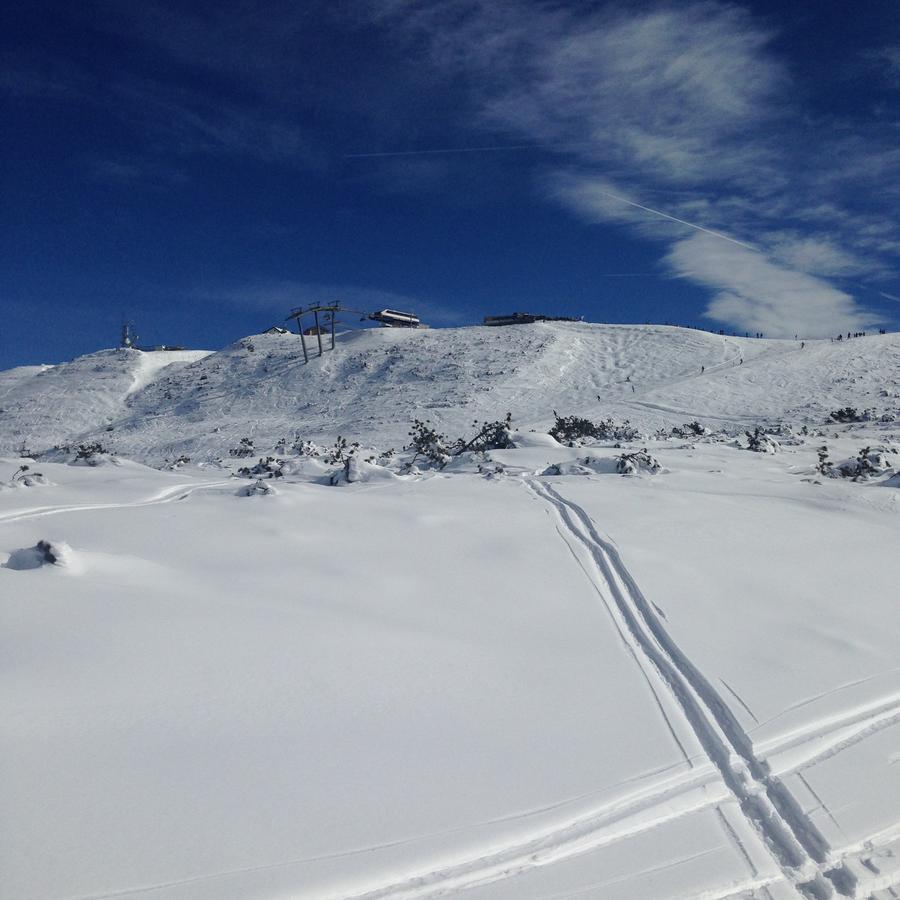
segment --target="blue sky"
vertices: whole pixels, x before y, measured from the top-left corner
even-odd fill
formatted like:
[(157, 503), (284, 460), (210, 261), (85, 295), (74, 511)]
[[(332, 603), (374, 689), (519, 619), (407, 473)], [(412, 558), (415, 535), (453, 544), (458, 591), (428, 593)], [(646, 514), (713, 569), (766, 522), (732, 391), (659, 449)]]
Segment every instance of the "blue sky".
[(6, 0), (0, 33), (3, 112), (0, 293), (4, 310), (0, 366), (57, 361), (115, 343), (122, 317), (132, 318), (146, 342), (215, 348), (280, 320), (293, 305), (337, 297), (358, 308), (410, 307), (434, 325), (472, 324), (485, 315), (524, 309), (609, 322), (673, 322), (776, 336), (817, 336), (900, 324), (900, 20), (894, 0), (841, 3), (548, 3), (484, 0), (333, 2), (55, 2)]

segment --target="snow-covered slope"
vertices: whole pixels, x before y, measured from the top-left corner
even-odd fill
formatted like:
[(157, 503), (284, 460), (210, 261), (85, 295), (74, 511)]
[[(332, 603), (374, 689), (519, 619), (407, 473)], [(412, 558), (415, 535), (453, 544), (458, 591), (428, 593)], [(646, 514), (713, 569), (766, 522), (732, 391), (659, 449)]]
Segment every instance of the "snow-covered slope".
[(900, 398), (900, 335), (873, 336), (840, 343), (752, 340), (671, 327), (545, 323), (519, 327), (442, 329), (429, 331), (373, 330), (342, 335), (335, 350), (304, 364), (298, 338), (293, 335), (254, 335), (216, 353), (142, 353), (138, 351), (102, 351), (47, 370), (11, 379), (0, 399), (0, 450), (10, 451), (23, 443), (36, 450), (77, 440), (98, 440), (119, 454), (156, 464), (183, 454), (200, 460), (224, 455), (245, 436), (262, 448), (296, 436), (330, 443), (338, 434), (381, 447), (404, 445), (413, 418), (430, 419), (449, 434), (462, 434), (475, 419), (492, 420), (511, 412), (518, 427), (546, 426), (557, 413), (629, 419), (648, 432), (689, 419), (742, 424), (782, 420), (822, 423), (833, 408), (843, 406), (897, 408)]
[(106, 350), (77, 358), (71, 362), (56, 366), (19, 368), (0, 375), (0, 447), (7, 452), (24, 444), (27, 450), (43, 450), (56, 444), (68, 443), (87, 433), (103, 431), (110, 423), (128, 415), (130, 398), (140, 388), (170, 369), (178, 369), (207, 355), (205, 351), (181, 351), (149, 353), (133, 350)]
[[(217, 353), (179, 356), (108, 350), (64, 365), (0, 373), (0, 432), (7, 448), (99, 440), (121, 456), (57, 451), (36, 459), (0, 456), (0, 897), (15, 900), (134, 897), (173, 900), (636, 900), (889, 900), (900, 888), (900, 423), (896, 422), (900, 340), (894, 334), (833, 344), (753, 341), (670, 328), (545, 324), (519, 328), (357, 333), (304, 366), (295, 336), (255, 336)], [(307, 446), (274, 445), (295, 433), (330, 444), (338, 434), (385, 447), (405, 443), (412, 418), (431, 418), (449, 435), (473, 434), (472, 420), (498, 419), (510, 411), (518, 428), (492, 449), (462, 453), (431, 469), (422, 457), (361, 452), (344, 462)], [(563, 446), (547, 433), (553, 412), (634, 420), (646, 433)], [(876, 407), (888, 420), (827, 423), (829, 410)], [(651, 435), (656, 426), (698, 419), (717, 432)], [(747, 425), (783, 419), (788, 425), (748, 449)], [(252, 478), (239, 470), (274, 450), (279, 459)], [(183, 455), (195, 457), (172, 471), (136, 463)], [(246, 435), (256, 442), (250, 459), (227, 454)]]

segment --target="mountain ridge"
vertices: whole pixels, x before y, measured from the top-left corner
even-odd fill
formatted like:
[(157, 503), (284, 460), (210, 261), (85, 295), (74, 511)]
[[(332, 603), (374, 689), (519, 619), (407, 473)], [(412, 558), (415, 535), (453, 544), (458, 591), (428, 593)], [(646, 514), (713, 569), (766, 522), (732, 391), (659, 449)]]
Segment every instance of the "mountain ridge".
[(145, 352), (127, 349), (97, 351), (56, 366), (20, 367), (0, 374), (0, 452), (41, 451), (57, 445), (98, 440), (115, 453), (155, 465), (183, 454), (199, 460), (223, 456), (244, 437), (251, 437), (259, 449), (294, 436), (330, 443), (339, 435), (377, 447), (402, 446), (414, 418), (429, 419), (448, 433), (461, 434), (476, 420), (500, 419), (509, 411), (517, 428), (546, 428), (555, 413), (631, 421), (646, 433), (695, 418), (716, 427), (743, 427), (750, 423), (824, 424), (830, 410), (847, 405), (896, 414), (900, 395), (900, 335), (879, 335), (839, 342), (741, 338), (674, 326), (553, 323), (500, 328), (474, 327), (429, 330), (377, 329), (339, 334), (336, 349), (304, 361), (298, 336), (261, 334), (245, 337), (218, 351)]

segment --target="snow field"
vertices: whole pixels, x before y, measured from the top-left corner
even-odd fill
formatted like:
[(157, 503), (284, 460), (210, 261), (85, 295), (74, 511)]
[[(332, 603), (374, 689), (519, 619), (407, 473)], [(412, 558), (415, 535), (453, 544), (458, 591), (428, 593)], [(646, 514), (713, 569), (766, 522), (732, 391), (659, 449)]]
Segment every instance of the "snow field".
[[(898, 491), (890, 470), (869, 481), (823, 477), (814, 468), (823, 442), (834, 461), (854, 457), (863, 446), (900, 447), (894, 423), (828, 424), (827, 410), (845, 406), (893, 408), (895, 336), (845, 344), (752, 341), (656, 327), (547, 325), (523, 328), (356, 334), (334, 353), (301, 367), (292, 337), (254, 337), (216, 354), (168, 363), (112, 351), (59, 367), (0, 375), (3, 446), (95, 440), (152, 463), (184, 453), (195, 460), (172, 472), (105, 457), (97, 467), (66, 465), (72, 450), (26, 462), (50, 483), (11, 486), (20, 459), (0, 459), (0, 608), (5, 676), (0, 685), (0, 804), (15, 812), (0, 825), (0, 897), (349, 898), (718, 898), (889, 897), (900, 884), (900, 664), (897, 659)], [(329, 477), (341, 467), (274, 447), (295, 430), (329, 444), (338, 433), (383, 448), (403, 443), (412, 416), (432, 418), (452, 437), (513, 411), (515, 448), (459, 457), (440, 472), (354, 463), (352, 483)], [(546, 434), (553, 411), (633, 419), (645, 435), (631, 442), (564, 448)], [(272, 494), (242, 497), (232, 472), (272, 453), (288, 460)], [(793, 411), (775, 454), (748, 453), (742, 431)], [(660, 474), (616, 475), (615, 457), (644, 447), (662, 463)], [(727, 432), (688, 439), (650, 439), (653, 429), (696, 419)], [(15, 565), (42, 541), (70, 547), (65, 564)], [(226, 452), (248, 435), (255, 454), (239, 460)], [(68, 403), (53, 415), (48, 373)]]

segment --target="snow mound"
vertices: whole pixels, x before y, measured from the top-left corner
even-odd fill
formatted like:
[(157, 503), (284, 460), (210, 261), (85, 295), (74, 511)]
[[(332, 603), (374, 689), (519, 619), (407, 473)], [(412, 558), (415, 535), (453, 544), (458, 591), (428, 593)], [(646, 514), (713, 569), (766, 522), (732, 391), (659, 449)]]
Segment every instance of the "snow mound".
[(11, 553), (4, 564), (5, 568), (16, 570), (26, 570), (39, 568), (45, 565), (52, 565), (63, 568), (72, 568), (75, 557), (74, 553), (69, 545), (63, 542), (52, 542), (45, 540), (39, 540), (35, 546), (16, 550)]
[(239, 497), (257, 497), (274, 495), (277, 491), (269, 484), (260, 478), (247, 485), (242, 486), (236, 493)]
[(336, 486), (357, 483), (364, 483), (376, 481), (398, 481), (403, 479), (387, 468), (361, 459), (354, 455), (346, 460), (343, 467), (332, 475), (330, 480), (331, 484)]
[(663, 467), (658, 460), (645, 449), (634, 452), (625, 453), (618, 457), (616, 463), (616, 470), (618, 474), (630, 476), (642, 474), (654, 475), (663, 471)]

